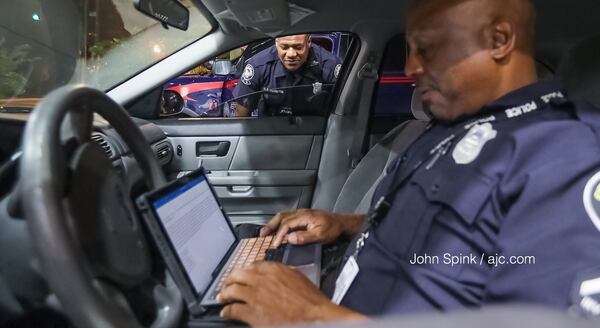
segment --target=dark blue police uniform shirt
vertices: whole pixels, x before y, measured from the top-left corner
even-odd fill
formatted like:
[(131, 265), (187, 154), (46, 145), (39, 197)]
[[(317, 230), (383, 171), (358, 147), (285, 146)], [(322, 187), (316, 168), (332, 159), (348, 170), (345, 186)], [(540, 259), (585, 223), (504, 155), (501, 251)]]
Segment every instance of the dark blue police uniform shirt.
[[(241, 99), (242, 104), (251, 110), (255, 109), (260, 96), (266, 99), (269, 115), (277, 115), (277, 111), (284, 107), (293, 107), (293, 103), (300, 107), (307, 107), (307, 103), (302, 101), (300, 97), (307, 93), (311, 100), (313, 95), (322, 91), (313, 89), (313, 83), (318, 82), (326, 85), (320, 88), (327, 88), (327, 84), (333, 84), (338, 76), (341, 66), (341, 60), (323, 48), (312, 44), (306, 63), (297, 73), (291, 73), (286, 69), (278, 58), (276, 46), (274, 45), (258, 53), (248, 60), (238, 83), (233, 92), (234, 98), (266, 89), (275, 89), (292, 86), (306, 86), (301, 89), (297, 88), (280, 94), (261, 94)], [(310, 109), (318, 110), (322, 102), (314, 101)]]
[[(373, 229), (357, 259), (360, 271), (340, 304), (369, 315), (410, 313), (434, 310), (449, 310), (504, 302), (532, 303), (564, 309), (570, 305), (570, 294), (579, 274), (600, 265), (600, 173), (600, 112), (590, 105), (579, 103), (573, 105), (565, 99), (553, 99), (542, 109), (532, 110), (528, 104), (532, 99), (551, 94), (559, 88), (554, 82), (540, 82), (509, 93), (473, 116), (463, 118), (452, 124), (434, 123), (389, 169), (374, 195), (374, 202), (387, 192), (390, 184), (408, 176), (392, 199), (391, 207), (380, 223)], [(479, 151), (475, 151), (482, 144), (461, 136), (445, 144), (452, 144), (447, 152), (435, 159), (430, 152), (462, 124), (478, 119), (485, 123), (491, 115), (512, 111), (513, 118), (489, 123), (495, 134), (487, 128), (488, 140)], [(499, 256), (524, 264), (495, 264)], [(426, 260), (425, 254), (431, 257), (422, 264), (411, 264), (416, 254)], [(451, 256), (470, 256), (459, 263), (451, 264)], [(412, 170), (423, 158), (428, 159), (418, 169)], [(347, 254), (353, 254), (353, 245)]]

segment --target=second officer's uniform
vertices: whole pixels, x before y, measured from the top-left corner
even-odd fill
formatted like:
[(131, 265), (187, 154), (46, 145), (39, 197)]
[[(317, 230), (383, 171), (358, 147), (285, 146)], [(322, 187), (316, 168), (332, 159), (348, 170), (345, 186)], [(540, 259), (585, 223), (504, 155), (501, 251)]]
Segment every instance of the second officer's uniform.
[(340, 71), (341, 63), (338, 58), (323, 48), (315, 45), (311, 45), (306, 63), (296, 72), (290, 72), (283, 65), (277, 55), (277, 49), (275, 45), (258, 53), (248, 60), (238, 83), (233, 92), (234, 98), (245, 96), (237, 101), (251, 111), (258, 110), (258, 116), (301, 115), (322, 114), (329, 93)]
[(590, 105), (570, 102), (555, 83), (539, 82), (508, 94), (477, 113), (448, 124), (433, 122), (419, 139), (388, 168), (386, 176), (376, 190), (364, 233), (358, 236), (347, 252), (345, 264), (337, 282), (334, 300), (354, 310), (370, 315), (410, 313), (435, 310), (450, 310), (505, 302), (530, 303), (564, 309), (574, 305), (600, 306), (591, 283), (600, 277), (600, 158), (600, 113)]

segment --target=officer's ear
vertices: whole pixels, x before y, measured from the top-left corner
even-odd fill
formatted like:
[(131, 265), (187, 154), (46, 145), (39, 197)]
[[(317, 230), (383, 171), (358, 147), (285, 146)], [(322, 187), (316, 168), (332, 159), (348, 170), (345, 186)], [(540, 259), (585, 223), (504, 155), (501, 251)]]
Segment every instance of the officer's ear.
[(311, 35), (307, 35), (307, 45), (310, 46), (311, 44), (311, 39), (312, 39)]
[(512, 53), (515, 48), (516, 40), (515, 26), (512, 22), (506, 21), (502, 21), (497, 23), (492, 26), (491, 37), (491, 55), (494, 60), (499, 61), (503, 60)]

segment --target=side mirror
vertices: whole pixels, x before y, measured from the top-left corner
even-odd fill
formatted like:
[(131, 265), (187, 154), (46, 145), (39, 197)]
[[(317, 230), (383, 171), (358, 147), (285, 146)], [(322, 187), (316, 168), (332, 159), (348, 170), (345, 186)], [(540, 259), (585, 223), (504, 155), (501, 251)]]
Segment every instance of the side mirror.
[(231, 74), (234, 70), (234, 67), (231, 61), (222, 59), (218, 59), (214, 61), (213, 68), (213, 74), (218, 75), (222, 75), (222, 76)]
[(183, 30), (187, 30), (189, 22), (189, 10), (177, 0), (134, 0), (134, 5), (137, 10), (159, 21), (164, 24)]
[(169, 90), (164, 90), (162, 96), (162, 104), (160, 114), (160, 116), (170, 116), (179, 114), (183, 111), (184, 103), (183, 98), (177, 92)]

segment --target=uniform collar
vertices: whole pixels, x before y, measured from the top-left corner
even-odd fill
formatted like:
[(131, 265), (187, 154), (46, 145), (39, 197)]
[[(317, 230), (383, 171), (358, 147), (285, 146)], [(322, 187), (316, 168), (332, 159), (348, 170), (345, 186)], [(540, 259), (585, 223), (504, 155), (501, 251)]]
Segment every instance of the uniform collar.
[(285, 68), (279, 58), (277, 58), (274, 74), (275, 77), (277, 78), (286, 76), (289, 72)]
[(562, 90), (562, 85), (557, 81), (547, 81), (540, 81), (517, 89), (501, 97), (488, 105), (484, 106), (483, 110), (505, 109), (524, 104), (540, 97), (546, 94)]
[(277, 53), (276, 45), (273, 45), (270, 50), (271, 60), (275, 62), (274, 77), (278, 78), (279, 77), (285, 76), (287, 74), (287, 70), (283, 67), (283, 65), (280, 60)]
[(453, 122), (450, 123), (451, 125), (464, 122), (476, 118), (494, 114), (496, 112), (522, 105), (533, 100), (537, 100), (542, 96), (554, 92), (563, 90), (561, 82), (555, 81), (550, 81), (546, 80), (544, 81), (539, 81), (512, 91), (489, 104), (485, 106), (479, 111), (473, 114), (464, 115)]

